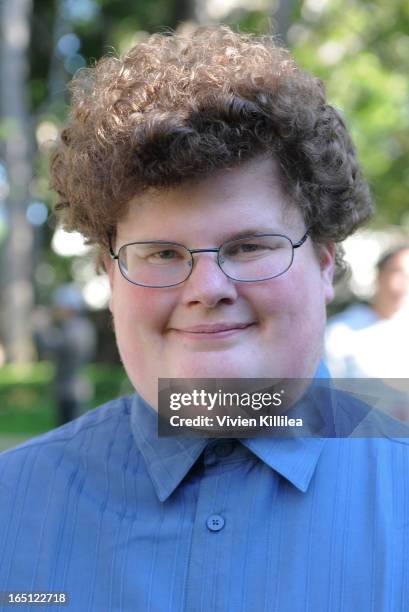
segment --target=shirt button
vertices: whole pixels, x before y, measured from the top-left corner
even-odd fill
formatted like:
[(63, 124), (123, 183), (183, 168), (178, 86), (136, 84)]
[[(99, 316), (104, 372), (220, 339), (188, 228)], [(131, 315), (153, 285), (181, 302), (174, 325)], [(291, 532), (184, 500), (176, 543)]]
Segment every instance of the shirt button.
[(215, 514), (209, 517), (206, 522), (207, 528), (211, 531), (220, 531), (224, 526), (225, 525), (225, 521), (223, 517), (219, 515)]
[(234, 446), (233, 442), (224, 442), (226, 443), (221, 443), (215, 447), (215, 453), (217, 457), (221, 458), (229, 456), (233, 451), (234, 447)]
[(209, 450), (207, 450), (204, 457), (204, 463), (206, 467), (210, 467), (214, 466), (217, 462), (217, 458), (214, 452)]

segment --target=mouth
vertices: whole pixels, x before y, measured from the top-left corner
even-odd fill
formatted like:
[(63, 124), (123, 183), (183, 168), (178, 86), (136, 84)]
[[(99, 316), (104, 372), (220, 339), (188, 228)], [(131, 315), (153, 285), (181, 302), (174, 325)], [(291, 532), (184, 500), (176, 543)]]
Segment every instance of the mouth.
[(254, 326), (255, 322), (250, 322), (246, 323), (226, 323), (206, 324), (191, 326), (183, 328), (172, 328), (172, 330), (184, 337), (196, 340), (205, 339), (220, 339), (239, 334)]

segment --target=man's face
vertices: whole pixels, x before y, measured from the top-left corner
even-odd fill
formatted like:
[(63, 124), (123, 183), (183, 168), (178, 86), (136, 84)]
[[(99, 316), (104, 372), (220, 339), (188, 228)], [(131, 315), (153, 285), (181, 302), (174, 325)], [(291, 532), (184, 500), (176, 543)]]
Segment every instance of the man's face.
[(379, 272), (378, 281), (378, 287), (377, 292), (379, 297), (394, 306), (398, 309), (407, 305), (409, 298), (409, 249), (405, 249), (396, 254), (386, 263), (384, 268)]
[[(325, 306), (332, 298), (333, 246), (323, 247), (318, 256), (309, 237), (294, 253), (294, 260), (289, 270), (281, 276), (266, 281), (238, 282), (227, 278), (218, 266), (215, 253), (195, 253), (192, 274), (183, 284), (168, 288), (147, 288), (131, 284), (121, 275), (116, 262), (107, 262), (112, 294), (110, 308), (113, 315), (117, 342), (122, 360), (135, 389), (154, 407), (157, 403), (157, 378), (262, 378), (309, 377), (313, 375), (320, 359), (325, 321)], [(294, 243), (299, 241), (306, 231), (301, 213), (290, 204), (280, 184), (276, 167), (272, 160), (261, 158), (230, 170), (223, 170), (197, 183), (188, 183), (166, 190), (151, 190), (131, 200), (127, 214), (117, 226), (116, 251), (127, 242), (158, 240), (178, 242), (192, 249), (216, 247), (242, 233), (277, 233), (287, 235)], [(222, 324), (225, 331), (216, 331)]]

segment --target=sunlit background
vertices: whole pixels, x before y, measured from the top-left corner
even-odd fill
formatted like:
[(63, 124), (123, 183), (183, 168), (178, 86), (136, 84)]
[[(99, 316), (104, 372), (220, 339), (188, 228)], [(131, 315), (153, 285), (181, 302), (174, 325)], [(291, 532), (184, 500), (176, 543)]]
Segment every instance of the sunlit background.
[[(68, 96), (66, 84), (77, 70), (92, 63), (104, 53), (120, 52), (157, 30), (187, 28), (195, 24), (223, 22), (241, 30), (275, 34), (281, 43), (289, 46), (301, 65), (324, 79), (331, 103), (341, 110), (357, 144), (359, 155), (377, 204), (377, 214), (370, 228), (349, 239), (344, 246), (351, 269), (350, 278), (339, 287), (331, 314), (355, 299), (368, 300), (373, 290), (373, 266), (382, 251), (409, 238), (409, 3), (404, 0), (220, 0), (73, 0), (4, 0), (0, 6), (0, 59), (1, 65), (0, 124), (0, 284), (0, 431), (9, 434), (28, 435), (52, 426), (52, 399), (45, 400), (53, 366), (39, 361), (33, 337), (33, 328), (56, 287), (74, 281), (80, 289), (98, 333), (97, 358), (88, 371), (94, 390), (88, 407), (127, 388), (119, 363), (107, 310), (109, 292), (106, 277), (96, 274), (93, 253), (78, 234), (66, 232), (57, 226), (52, 215), (53, 195), (48, 188), (48, 160), (51, 149), (66, 116)], [(101, 392), (101, 382), (107, 379), (105, 367), (111, 368), (119, 367), (114, 389), (108, 386)], [(43, 403), (49, 412), (45, 416)]]

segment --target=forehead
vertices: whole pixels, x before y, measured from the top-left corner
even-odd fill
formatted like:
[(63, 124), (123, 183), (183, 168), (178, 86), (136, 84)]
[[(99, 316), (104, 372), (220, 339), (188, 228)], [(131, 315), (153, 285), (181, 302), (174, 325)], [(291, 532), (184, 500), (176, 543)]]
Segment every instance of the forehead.
[(148, 239), (154, 237), (159, 239), (164, 238), (182, 239), (184, 235), (198, 232), (203, 238), (210, 233), (214, 238), (224, 239), (230, 237), (228, 233), (250, 230), (280, 232), (292, 230), (297, 234), (303, 226), (302, 216), (300, 212), (290, 200), (283, 188), (277, 162), (264, 156), (231, 168), (221, 170), (203, 179), (184, 183), (178, 186), (166, 189), (151, 189), (130, 200), (126, 214), (117, 225), (119, 239)]
[(396, 271), (401, 271), (405, 272), (409, 274), (409, 248), (400, 251), (390, 258), (387, 262), (384, 267), (380, 272), (382, 275), (382, 272), (387, 274), (392, 273)]

